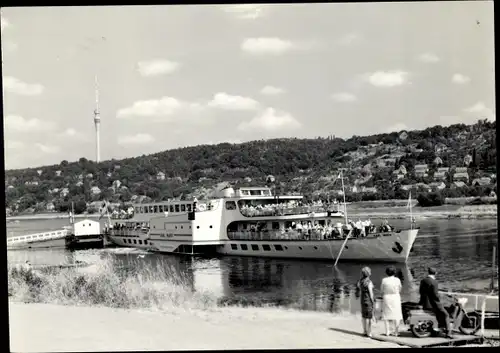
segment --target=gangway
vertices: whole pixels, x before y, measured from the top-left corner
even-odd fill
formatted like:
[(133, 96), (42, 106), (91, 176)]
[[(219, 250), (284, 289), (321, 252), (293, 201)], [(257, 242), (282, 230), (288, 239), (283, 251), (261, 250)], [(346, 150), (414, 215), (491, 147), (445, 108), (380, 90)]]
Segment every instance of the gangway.
[(45, 232), (7, 238), (7, 250), (22, 249), (36, 248), (59, 247), (66, 247), (66, 240), (71, 234), (71, 230), (66, 228), (59, 230), (54, 230)]

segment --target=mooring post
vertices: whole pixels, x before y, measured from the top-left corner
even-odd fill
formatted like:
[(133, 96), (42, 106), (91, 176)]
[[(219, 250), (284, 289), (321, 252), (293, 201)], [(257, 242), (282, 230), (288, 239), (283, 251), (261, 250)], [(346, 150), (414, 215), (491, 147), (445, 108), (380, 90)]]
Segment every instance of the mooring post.
[(491, 282), (490, 291), (493, 292), (495, 288), (495, 278), (496, 272), (495, 274), (496, 266), (496, 262), (495, 264), (496, 256), (496, 246), (493, 246), (492, 263), (492, 267)]

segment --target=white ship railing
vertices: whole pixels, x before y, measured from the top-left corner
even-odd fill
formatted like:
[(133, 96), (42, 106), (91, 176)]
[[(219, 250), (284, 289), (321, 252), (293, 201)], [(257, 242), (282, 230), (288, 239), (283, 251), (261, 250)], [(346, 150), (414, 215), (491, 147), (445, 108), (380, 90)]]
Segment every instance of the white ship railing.
[(12, 237), (7, 239), (7, 244), (12, 245), (22, 243), (41, 241), (50, 240), (60, 239), (66, 237), (71, 232), (68, 230), (60, 230), (56, 231), (52, 231), (27, 235)]
[(302, 214), (323, 213), (329, 212), (336, 213), (340, 212), (338, 208), (334, 208), (322, 206), (308, 206), (286, 207), (282, 207), (276, 206), (266, 207), (262, 209), (250, 208), (242, 208), (240, 205), (240, 211), (243, 216), (248, 217), (276, 216), (298, 215)]

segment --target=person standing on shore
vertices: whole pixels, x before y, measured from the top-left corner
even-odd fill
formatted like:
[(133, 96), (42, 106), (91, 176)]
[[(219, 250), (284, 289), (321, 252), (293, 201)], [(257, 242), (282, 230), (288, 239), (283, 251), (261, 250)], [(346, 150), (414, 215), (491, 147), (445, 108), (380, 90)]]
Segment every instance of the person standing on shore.
[(371, 269), (368, 267), (364, 267), (361, 271), (361, 278), (357, 284), (360, 294), (361, 309), (363, 330), (364, 335), (368, 337), (372, 337), (372, 332), (371, 334), (373, 315), (374, 303), (373, 284), (370, 278), (371, 274)]
[(381, 290), (383, 297), (382, 315), (385, 325), (386, 336), (391, 335), (390, 329), (391, 323), (394, 328), (394, 335), (398, 336), (399, 325), (403, 318), (402, 314), (401, 299), (400, 292), (401, 294), (402, 286), (400, 279), (395, 276), (396, 270), (392, 265), (386, 269), (387, 277), (383, 278), (381, 285)]

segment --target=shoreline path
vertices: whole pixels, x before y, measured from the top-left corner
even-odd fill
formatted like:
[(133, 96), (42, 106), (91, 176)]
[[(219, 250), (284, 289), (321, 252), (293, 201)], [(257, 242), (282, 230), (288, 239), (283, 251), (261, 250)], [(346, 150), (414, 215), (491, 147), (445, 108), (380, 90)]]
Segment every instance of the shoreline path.
[[(69, 351), (161, 350), (235, 349), (355, 348), (392, 348), (401, 346), (391, 343), (378, 341), (352, 334), (340, 332), (332, 329), (350, 330), (361, 333), (361, 319), (352, 315), (346, 316), (315, 312), (303, 312), (270, 308), (221, 308), (203, 311), (173, 309), (168, 312), (116, 309), (100, 307), (86, 307), (45, 304), (28, 304), (9, 302), (10, 336), (10, 350), (20, 352)], [(382, 329), (377, 327), (374, 332)]]

